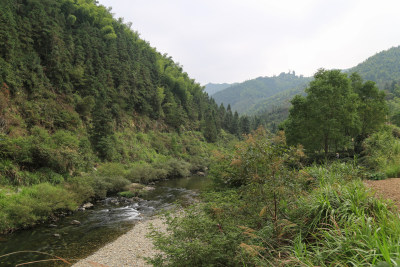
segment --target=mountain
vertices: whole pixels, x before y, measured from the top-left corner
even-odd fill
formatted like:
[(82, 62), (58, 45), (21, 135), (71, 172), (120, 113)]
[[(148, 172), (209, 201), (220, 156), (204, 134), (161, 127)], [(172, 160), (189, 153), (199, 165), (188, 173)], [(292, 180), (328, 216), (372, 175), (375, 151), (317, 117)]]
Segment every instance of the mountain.
[(396, 46), (384, 51), (382, 51), (370, 57), (363, 62), (352, 68), (346, 71), (350, 73), (354, 72), (358, 72), (364, 80), (370, 80), (375, 81), (380, 89), (384, 89), (385, 85), (393, 81), (400, 81), (400, 46)]
[(221, 91), (216, 93), (212, 96), (217, 103), (222, 103), (226, 106), (230, 103), (232, 110), (240, 113), (249, 114), (255, 114), (258, 112), (267, 108), (265, 104), (270, 104), (274, 106), (278, 106), (285, 105), (290, 97), (295, 94), (304, 90), (311, 78), (296, 75), (290, 72), (288, 73), (282, 73), (278, 76), (270, 77), (261, 77), (231, 86)]
[[(218, 114), (226, 114), (184, 70), (169, 57), (160, 53), (147, 42), (139, 38), (139, 34), (130, 28), (130, 24), (124, 24), (122, 19), (116, 20), (107, 8), (98, 4), (96, 0), (33, 0), (27, 1), (5, 0), (0, 3), (0, 186), (4, 181), (16, 186), (30, 185), (48, 178), (26, 178), (26, 173), (39, 173), (38, 177), (54, 174), (67, 176), (89, 170), (98, 162), (131, 162), (139, 160), (155, 161), (140, 152), (134, 144), (136, 139), (135, 134), (152, 130), (162, 133), (180, 133), (184, 130), (201, 132), (208, 141), (215, 140), (217, 132), (225, 126), (231, 128), (230, 124), (221, 125)], [(163, 151), (170, 156), (174, 153), (159, 143), (163, 140), (152, 141), (140, 138), (145, 144), (157, 146), (157, 151)]]
[(208, 95), (212, 96), (212, 95), (229, 87), (236, 84), (230, 84), (226, 83), (220, 84), (209, 83), (205, 85), (205, 87), (204, 91), (209, 94)]
[[(290, 99), (297, 94), (304, 94), (304, 90), (307, 85), (312, 79), (311, 77), (296, 76), (294, 73), (282, 73), (278, 76), (270, 77), (261, 77), (233, 85), (211, 95), (217, 103), (224, 103), (224, 106), (231, 105), (232, 110), (245, 114), (257, 114), (267, 111), (269, 112), (276, 108), (284, 107), (288, 107)], [(400, 81), (400, 45), (378, 53), (370, 57), (363, 62), (352, 68), (345, 70), (347, 73), (358, 72), (364, 80), (371, 80), (376, 82), (379, 88), (383, 89), (393, 81)]]
[[(282, 73), (278, 76), (270, 77), (261, 77), (233, 85), (212, 95), (217, 103), (222, 103), (226, 106), (230, 103), (232, 110), (244, 114), (260, 116), (267, 126), (268, 125), (274, 127), (287, 117), (290, 101), (296, 94), (304, 94), (304, 90), (308, 84), (312, 79), (312, 77), (297, 76), (293, 73), (288, 73)], [(400, 45), (378, 53), (370, 57), (363, 62), (354, 67), (343, 71), (350, 73), (358, 72), (364, 80), (371, 80), (376, 82), (379, 88), (383, 89), (387, 89), (394, 84), (393, 81), (400, 82)]]
[[(84, 202), (127, 190), (128, 195), (133, 195), (129, 183), (147, 183), (155, 180), (188, 175), (205, 167), (208, 163), (213, 145), (207, 143), (216, 141), (221, 129), (235, 134), (246, 133), (250, 130), (247, 123), (242, 123), (244, 130), (238, 131), (239, 117), (217, 104), (180, 66), (165, 54), (161, 54), (120, 19), (114, 19), (109, 8), (99, 5), (97, 0), (0, 0), (0, 234), (43, 221), (55, 214), (55, 210), (75, 210)], [(225, 141), (233, 136), (224, 134)]]

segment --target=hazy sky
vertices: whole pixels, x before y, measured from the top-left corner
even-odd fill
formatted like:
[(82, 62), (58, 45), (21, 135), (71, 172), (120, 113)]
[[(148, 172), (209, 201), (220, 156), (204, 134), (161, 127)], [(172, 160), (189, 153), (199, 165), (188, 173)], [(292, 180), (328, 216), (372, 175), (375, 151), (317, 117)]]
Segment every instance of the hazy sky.
[(107, 7), (111, 7), (116, 18), (123, 17), (126, 22), (132, 22), (132, 29), (140, 33), (141, 38), (147, 41), (161, 53), (166, 53), (181, 64), (190, 77), (203, 84), (207, 83), (240, 82), (262, 76), (271, 76), (291, 70), (309, 77), (322, 67), (328, 69), (335, 68), (343, 69), (352, 67), (378, 52), (400, 45), (400, 0), (394, 0), (183, 0), (99, 0), (99, 3)]

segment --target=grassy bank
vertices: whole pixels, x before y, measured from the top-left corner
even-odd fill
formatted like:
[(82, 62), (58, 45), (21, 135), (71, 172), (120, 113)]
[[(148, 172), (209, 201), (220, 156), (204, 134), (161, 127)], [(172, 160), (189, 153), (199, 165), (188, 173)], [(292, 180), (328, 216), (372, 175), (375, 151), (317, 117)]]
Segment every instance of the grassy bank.
[[(133, 183), (147, 184), (159, 180), (170, 178), (187, 176), (198, 171), (203, 171), (209, 164), (210, 155), (212, 150), (223, 148), (226, 141), (212, 144), (205, 142), (201, 133), (193, 132), (187, 132), (180, 135), (176, 133), (164, 133), (156, 131), (150, 131), (146, 133), (122, 132), (117, 134), (118, 145), (114, 148), (116, 152), (114, 162), (101, 163), (93, 154), (83, 153), (78, 146), (72, 146), (77, 140), (66, 142), (64, 147), (58, 142), (59, 136), (54, 134), (50, 135), (46, 132), (42, 132), (42, 142), (26, 141), (26, 146), (22, 147), (25, 142), (22, 138), (18, 139), (5, 138), (0, 141), (0, 145), (3, 153), (8, 153), (8, 159), (0, 160), (0, 232), (6, 232), (21, 228), (28, 227), (45, 220), (62, 210), (67, 211), (73, 211), (84, 202), (104, 197), (111, 193), (125, 192), (129, 197), (129, 190), (135, 190), (128, 186)], [(33, 161), (37, 151), (47, 156), (42, 159), (41, 163), (45, 167), (37, 168), (30, 168), (28, 163)], [(63, 165), (68, 166), (67, 158), (78, 158), (79, 164), (71, 164), (63, 172), (53, 166)], [(39, 135), (29, 138), (39, 138)]]

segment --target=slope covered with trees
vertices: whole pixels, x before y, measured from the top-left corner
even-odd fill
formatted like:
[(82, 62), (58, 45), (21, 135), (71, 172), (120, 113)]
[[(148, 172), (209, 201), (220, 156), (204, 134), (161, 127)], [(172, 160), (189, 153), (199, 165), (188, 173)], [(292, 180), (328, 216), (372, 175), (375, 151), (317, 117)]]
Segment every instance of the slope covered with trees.
[[(131, 25), (113, 17), (110, 10), (93, 0), (0, 0), (0, 216), (0, 231), (29, 225), (50, 215), (54, 209), (70, 209), (91, 197), (103, 197), (109, 192), (120, 192), (129, 182), (143, 182), (187, 174), (206, 165), (209, 152), (214, 145), (205, 142), (215, 142), (224, 131), (239, 135), (240, 117), (223, 106), (218, 106), (188, 74), (168, 56), (160, 53), (131, 29)], [(45, 198), (46, 194), (55, 198)]]
[[(302, 76), (296, 76), (294, 72), (292, 73), (282, 73), (278, 76), (270, 77), (261, 77), (238, 84), (216, 93), (212, 96), (217, 103), (224, 103), (225, 106), (229, 104), (231, 105), (232, 110), (237, 111), (242, 114), (254, 114), (264, 109), (263, 104), (270, 99), (280, 94), (284, 94), (288, 91), (295, 89), (301, 90), (305, 88), (310, 79)], [(284, 102), (287, 98), (282, 97), (281, 102), (275, 103), (277, 106)]]
[(396, 46), (384, 51), (382, 51), (370, 57), (363, 62), (352, 68), (346, 71), (350, 73), (354, 72), (358, 72), (364, 80), (370, 80), (376, 82), (380, 89), (385, 89), (385, 85), (393, 81), (400, 81), (400, 46)]
[[(294, 84), (286, 83), (282, 83), (284, 86), (277, 90), (271, 90), (271, 88), (277, 88), (272, 83), (283, 79), (287, 81), (291, 74), (282, 74), (277, 77), (268, 78), (268, 77), (250, 80), (228, 88), (213, 95), (217, 103), (230, 104), (233, 110), (237, 110), (240, 113), (256, 115), (269, 129), (274, 130), (281, 122), (287, 118), (289, 108), (291, 107), (290, 100), (296, 95), (306, 95), (304, 90), (312, 78), (297, 77), (304, 79), (304, 81), (293, 79)], [(368, 80), (376, 82), (378, 88), (387, 92), (391, 103), (391, 108), (390, 117), (398, 117), (398, 107), (395, 90), (400, 82), (400, 47), (393, 47), (393, 48), (380, 52), (354, 67), (343, 72), (348, 73), (358, 72), (363, 80)], [(303, 86), (297, 86), (297, 81)], [(399, 120), (395, 118), (394, 121)]]

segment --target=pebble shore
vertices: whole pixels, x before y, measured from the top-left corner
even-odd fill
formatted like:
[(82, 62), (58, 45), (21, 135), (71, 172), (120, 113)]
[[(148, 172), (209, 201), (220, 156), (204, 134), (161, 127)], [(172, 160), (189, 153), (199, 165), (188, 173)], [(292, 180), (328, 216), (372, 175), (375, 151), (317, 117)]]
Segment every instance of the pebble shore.
[(149, 226), (152, 225), (158, 230), (166, 232), (167, 227), (162, 219), (157, 217), (150, 220), (142, 221), (135, 225), (132, 230), (121, 236), (116, 240), (108, 244), (90, 256), (74, 264), (73, 267), (117, 267), (126, 266), (133, 267), (131, 266), (139, 267), (152, 266), (147, 264), (143, 257), (151, 257), (160, 252), (155, 250), (151, 240), (145, 236), (150, 232)]

